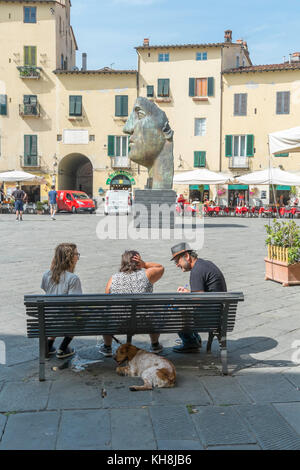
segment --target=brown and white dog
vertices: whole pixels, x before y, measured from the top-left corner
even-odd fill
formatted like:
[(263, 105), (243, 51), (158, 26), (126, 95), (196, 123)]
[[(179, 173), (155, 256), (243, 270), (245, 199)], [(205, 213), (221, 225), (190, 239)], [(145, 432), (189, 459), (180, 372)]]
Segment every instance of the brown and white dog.
[(120, 365), (127, 360), (129, 364), (125, 367), (117, 367), (116, 371), (119, 375), (132, 376), (138, 376), (142, 378), (144, 382), (144, 384), (140, 386), (131, 386), (129, 390), (134, 391), (152, 390), (154, 386), (159, 388), (166, 387), (172, 387), (175, 385), (176, 373), (175, 368), (171, 361), (155, 354), (136, 347), (128, 343), (121, 345), (117, 350), (114, 358), (119, 365)]

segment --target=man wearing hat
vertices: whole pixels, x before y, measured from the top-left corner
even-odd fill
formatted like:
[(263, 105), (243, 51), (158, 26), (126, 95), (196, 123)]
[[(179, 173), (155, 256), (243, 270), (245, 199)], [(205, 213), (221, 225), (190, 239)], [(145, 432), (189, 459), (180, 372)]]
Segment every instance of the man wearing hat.
[[(185, 242), (181, 242), (171, 248), (172, 256), (171, 261), (175, 262), (176, 266), (180, 268), (184, 272), (190, 272), (190, 290), (185, 287), (178, 287), (177, 292), (226, 292), (227, 290), (226, 282), (222, 273), (216, 265), (210, 261), (198, 258), (197, 253), (191, 248), (189, 244)], [(198, 332), (186, 333), (180, 332), (178, 334), (183, 343), (173, 347), (173, 351), (178, 353), (195, 352), (201, 347), (201, 339)]]

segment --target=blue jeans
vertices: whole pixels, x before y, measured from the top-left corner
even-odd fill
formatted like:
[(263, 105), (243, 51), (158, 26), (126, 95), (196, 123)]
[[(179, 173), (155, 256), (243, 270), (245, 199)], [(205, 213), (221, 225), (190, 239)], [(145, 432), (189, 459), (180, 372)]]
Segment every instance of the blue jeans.
[(198, 333), (198, 332), (187, 333), (179, 332), (178, 335), (182, 341), (183, 345), (186, 346), (190, 346), (190, 345), (194, 346), (199, 346), (199, 341), (200, 343), (201, 339)]

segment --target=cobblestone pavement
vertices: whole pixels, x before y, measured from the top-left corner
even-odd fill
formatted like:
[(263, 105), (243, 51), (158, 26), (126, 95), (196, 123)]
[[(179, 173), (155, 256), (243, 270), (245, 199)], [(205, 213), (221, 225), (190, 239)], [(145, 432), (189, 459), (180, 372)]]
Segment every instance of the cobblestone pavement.
[[(211, 356), (205, 353), (207, 335), (203, 335), (204, 347), (198, 354), (176, 355), (170, 350), (177, 335), (162, 335), (161, 340), (165, 348), (164, 354), (175, 363), (178, 379), (176, 388), (133, 393), (127, 388), (132, 384), (140, 383), (140, 378), (117, 377), (113, 360), (101, 357), (97, 350), (95, 337), (73, 339), (80, 360), (101, 360), (80, 372), (69, 368), (54, 370), (59, 361), (53, 358), (47, 363), (45, 383), (38, 380), (38, 341), (27, 338), (23, 301), (23, 294), (38, 293), (42, 274), (49, 267), (54, 248), (59, 242), (70, 241), (77, 243), (81, 256), (76, 271), (81, 279), (85, 293), (103, 292), (109, 276), (118, 270), (121, 254), (125, 248), (138, 249), (145, 260), (161, 261), (165, 266), (165, 275), (157, 285), (156, 291), (175, 291), (178, 285), (188, 284), (189, 274), (179, 272), (170, 261), (170, 248), (175, 242), (168, 240), (99, 240), (96, 235), (96, 226), (103, 218), (96, 215), (77, 215), (59, 214), (56, 221), (51, 221), (49, 216), (25, 215), (22, 223), (16, 222), (13, 215), (0, 215), (1, 304), (0, 309), (0, 348), (6, 350), (6, 362), (0, 365), (0, 449), (105, 449), (109, 450), (150, 449), (174, 450), (215, 449), (300, 449), (300, 354), (296, 351), (300, 344), (299, 287), (284, 288), (279, 284), (264, 280), (264, 225), (267, 219), (229, 218), (212, 218), (205, 221), (205, 243), (199, 255), (215, 262), (224, 271), (229, 291), (243, 291), (246, 301), (239, 305), (236, 326), (228, 339), (230, 376), (222, 377), (218, 345), (214, 342)], [(134, 343), (138, 346), (149, 348), (148, 335), (134, 336)]]

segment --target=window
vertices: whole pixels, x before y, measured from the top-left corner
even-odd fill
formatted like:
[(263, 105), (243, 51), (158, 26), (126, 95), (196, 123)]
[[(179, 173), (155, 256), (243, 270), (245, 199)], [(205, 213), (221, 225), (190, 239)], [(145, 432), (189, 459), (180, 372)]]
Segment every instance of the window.
[(213, 96), (214, 92), (214, 80), (213, 76), (208, 78), (190, 78), (189, 81), (189, 96), (196, 97), (202, 97)]
[(108, 156), (113, 157), (127, 157), (128, 155), (128, 136), (115, 136), (109, 135), (108, 138)]
[(254, 156), (254, 135), (225, 135), (225, 157), (250, 157)]
[(120, 117), (124, 116), (128, 116), (128, 95), (119, 95), (115, 96), (115, 116), (119, 116)]
[(148, 85), (147, 88), (147, 97), (154, 97), (154, 86), (150, 85), (152, 86)]
[(0, 115), (7, 115), (7, 95), (0, 94)]
[(27, 66), (36, 66), (36, 57), (37, 55), (36, 46), (24, 46), (24, 65)]
[(289, 114), (290, 112), (290, 92), (288, 91), (284, 91), (286, 92), (277, 92), (276, 109), (276, 114)]
[(37, 142), (37, 135), (25, 135), (24, 138), (24, 166), (37, 166), (38, 159)]
[(24, 7), (24, 23), (36, 23), (36, 7)]
[(91, 142), (95, 142), (95, 135), (90, 135), (89, 138), (90, 143)]
[(247, 114), (247, 93), (241, 93), (239, 94), (234, 94), (234, 115), (237, 116), (246, 116)]
[(82, 116), (82, 96), (69, 96), (69, 115), (72, 116)]
[(197, 136), (204, 136), (206, 133), (206, 118), (195, 118), (194, 135)]
[(57, 142), (61, 142), (62, 140), (62, 136), (63, 135), (59, 134), (57, 136)]
[(197, 62), (199, 60), (207, 60), (207, 52), (197, 52), (196, 54), (196, 58)]
[(194, 167), (205, 167), (206, 163), (206, 152), (204, 151), (195, 151), (194, 154)]
[(160, 97), (169, 97), (169, 79), (158, 79), (158, 89), (157, 96)]
[(158, 61), (161, 62), (169, 62), (169, 53), (159, 53), (158, 56)]
[(37, 107), (37, 96), (35, 95), (24, 95), (23, 99), (24, 109), (24, 114), (27, 115), (37, 115), (38, 112)]

